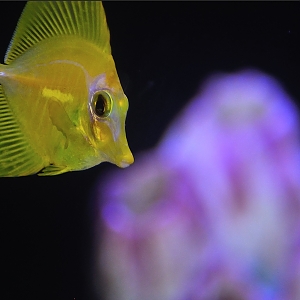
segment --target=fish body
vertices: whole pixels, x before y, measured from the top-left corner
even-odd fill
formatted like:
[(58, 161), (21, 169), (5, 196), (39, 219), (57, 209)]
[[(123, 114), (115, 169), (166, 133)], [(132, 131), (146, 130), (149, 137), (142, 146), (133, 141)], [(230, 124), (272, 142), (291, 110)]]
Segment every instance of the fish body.
[(0, 65), (0, 176), (23, 176), (40, 172), (39, 175), (55, 175), (69, 171), (86, 169), (106, 161), (125, 167), (133, 162), (133, 157), (128, 145), (125, 132), (125, 120), (128, 107), (128, 100), (122, 89), (111, 53), (108, 28), (102, 3), (93, 1), (55, 2), (36, 2), (27, 3), (18, 24), (5, 58), (5, 65)]

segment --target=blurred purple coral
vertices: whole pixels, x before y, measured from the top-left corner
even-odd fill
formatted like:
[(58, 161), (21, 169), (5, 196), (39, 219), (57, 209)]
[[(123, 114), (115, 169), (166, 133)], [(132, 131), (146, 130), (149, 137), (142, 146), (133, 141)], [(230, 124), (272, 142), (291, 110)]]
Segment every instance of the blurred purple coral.
[(200, 92), (172, 124), (156, 148), (138, 157), (131, 168), (114, 173), (100, 188), (99, 196), (105, 203), (102, 212), (104, 234), (99, 242), (99, 265), (108, 283), (108, 299), (129, 300), (165, 300), (278, 299), (293, 300), (300, 299), (300, 164), (299, 123), (297, 111), (292, 101), (274, 79), (257, 71), (249, 70), (233, 74), (221, 74), (211, 77), (204, 85)]

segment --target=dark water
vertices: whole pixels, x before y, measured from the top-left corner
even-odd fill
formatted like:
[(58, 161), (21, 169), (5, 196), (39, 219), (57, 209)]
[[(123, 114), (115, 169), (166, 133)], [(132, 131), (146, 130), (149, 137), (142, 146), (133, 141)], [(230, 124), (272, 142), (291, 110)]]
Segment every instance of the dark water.
[[(130, 104), (126, 125), (128, 141), (134, 154), (155, 146), (168, 124), (194, 94), (203, 80), (218, 70), (228, 72), (251, 67), (257, 68), (277, 78), (284, 86), (290, 95), (296, 99), (300, 99), (300, 70), (299, 66), (300, 40), (300, 2), (257, 2), (253, 3), (235, 2), (226, 3), (210, 2), (104, 2), (111, 35), (112, 49), (118, 71)], [(93, 185), (104, 176), (106, 171), (117, 168), (106, 163), (86, 171), (71, 173), (49, 178), (42, 178), (35, 176), (20, 178), (0, 178), (1, 200), (1, 218), (2, 222), (1, 239), (2, 256), (1, 267), (2, 278), (0, 295), (3, 300), (16, 299), (94, 300), (88, 273), (92, 247), (91, 233), (92, 223), (95, 213)], [(1, 56), (3, 57), (25, 2), (0, 2), (1, 19)]]

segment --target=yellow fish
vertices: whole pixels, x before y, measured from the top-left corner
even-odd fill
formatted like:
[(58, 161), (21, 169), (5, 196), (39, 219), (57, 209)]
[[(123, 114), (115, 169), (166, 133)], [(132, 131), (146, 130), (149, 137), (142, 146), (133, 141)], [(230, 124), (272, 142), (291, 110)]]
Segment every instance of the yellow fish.
[(125, 132), (125, 120), (128, 107), (128, 100), (122, 89), (111, 53), (109, 32), (102, 3), (93, 1), (52, 1), (46, 2), (36, 1), (27, 3), (19, 20), (5, 57), (5, 64), (0, 64), (0, 176), (23, 176), (41, 172), (37, 175), (55, 175), (70, 171), (87, 169), (105, 161), (110, 162), (125, 168), (133, 162), (133, 157), (128, 145)]

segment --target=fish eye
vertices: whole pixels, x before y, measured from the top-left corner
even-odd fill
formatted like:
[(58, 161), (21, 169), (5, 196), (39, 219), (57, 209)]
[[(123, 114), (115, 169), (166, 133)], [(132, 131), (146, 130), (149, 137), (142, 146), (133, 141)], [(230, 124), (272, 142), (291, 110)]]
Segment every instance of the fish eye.
[(103, 118), (107, 117), (110, 113), (112, 108), (112, 101), (111, 97), (107, 92), (102, 90), (95, 93), (92, 100), (94, 112), (97, 116)]

